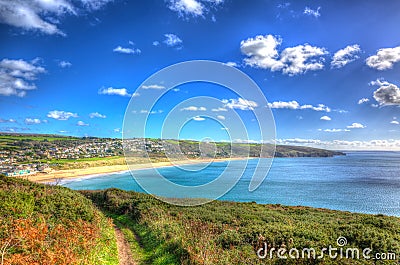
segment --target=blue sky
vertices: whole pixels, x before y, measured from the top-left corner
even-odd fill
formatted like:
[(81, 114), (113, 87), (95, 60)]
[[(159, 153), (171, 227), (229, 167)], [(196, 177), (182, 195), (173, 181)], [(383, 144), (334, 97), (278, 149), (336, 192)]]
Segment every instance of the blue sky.
[[(396, 29), (400, 23), (400, 1), (273, 1), (259, 0), (249, 1), (217, 0), (152, 0), (146, 1), (108, 0), (17, 0), (0, 2), (0, 132), (45, 133), (84, 136), (121, 137), (124, 114), (131, 97), (143, 102), (147, 99), (136, 91), (148, 77), (167, 66), (190, 60), (210, 60), (226, 63), (241, 70), (253, 79), (262, 90), (274, 115), (277, 143), (298, 144), (334, 149), (373, 149), (400, 150), (400, 32)], [(151, 111), (151, 119), (158, 127), (173, 108), (183, 100), (196, 96), (211, 96), (221, 100), (221, 108), (238, 112), (249, 130), (249, 140), (259, 141), (256, 130), (252, 125), (252, 110), (265, 107), (255, 99), (249, 100), (209, 84), (193, 83), (168, 91), (166, 97), (151, 110), (138, 110), (137, 116)], [(215, 112), (216, 120), (203, 119), (201, 105), (188, 105), (178, 109), (193, 118), (182, 129), (180, 138), (227, 140), (228, 134), (223, 125), (229, 118), (226, 111)], [(147, 90), (163, 90), (163, 84), (155, 84)], [(153, 137), (158, 137), (158, 133), (148, 133)]]

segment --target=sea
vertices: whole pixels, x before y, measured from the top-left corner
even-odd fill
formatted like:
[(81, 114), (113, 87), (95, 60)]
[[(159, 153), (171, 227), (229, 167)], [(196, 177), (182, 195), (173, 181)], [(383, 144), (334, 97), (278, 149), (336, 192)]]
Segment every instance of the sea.
[[(260, 204), (278, 204), (294, 206), (306, 206), (362, 213), (391, 215), (392, 216), (400, 216), (400, 152), (373, 152), (360, 151), (356, 152), (345, 152), (347, 156), (341, 156), (313, 158), (275, 158), (266, 177), (260, 186), (254, 191), (249, 191), (249, 185), (254, 169), (258, 166), (265, 167), (266, 173), (270, 162), (257, 159), (249, 159), (243, 174), (234, 187), (224, 195), (217, 199), (240, 202), (256, 202)], [(61, 185), (78, 190), (95, 190), (111, 188), (116, 188), (141, 192), (145, 192), (135, 180), (142, 178), (152, 181), (153, 170), (138, 170), (136, 171), (92, 176), (71, 180), (62, 181)], [(208, 163), (200, 171), (195, 165), (187, 166), (183, 169), (178, 167), (166, 167), (157, 169), (158, 173), (170, 181), (179, 185), (192, 186), (203, 185), (213, 180), (227, 168), (229, 161)], [(184, 197), (191, 197), (191, 194), (180, 194)]]

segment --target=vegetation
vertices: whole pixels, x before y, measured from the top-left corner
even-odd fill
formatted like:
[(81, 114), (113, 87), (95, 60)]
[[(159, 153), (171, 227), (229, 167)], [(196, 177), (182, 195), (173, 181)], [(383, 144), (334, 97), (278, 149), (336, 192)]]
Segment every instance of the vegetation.
[(47, 162), (54, 168), (63, 170), (66, 169), (76, 169), (92, 167), (107, 166), (118, 165), (122, 165), (126, 164), (125, 159), (126, 158), (118, 156), (114, 156), (112, 157), (107, 157), (103, 158), (95, 157), (91, 158), (73, 159), (56, 159), (48, 161)]
[(265, 241), (269, 248), (276, 247), (296, 248), (300, 250), (313, 247), (317, 250), (330, 246), (337, 247), (338, 236), (346, 236), (348, 243), (345, 247), (362, 249), (371, 248), (376, 253), (397, 253), (397, 258), (400, 253), (400, 218), (379, 215), (370, 215), (304, 207), (289, 207), (278, 205), (259, 205), (255, 203), (239, 203), (216, 201), (212, 203), (196, 207), (182, 207), (170, 205), (159, 201), (151, 196), (133, 192), (127, 192), (115, 189), (110, 189), (105, 191), (81, 191), (90, 199), (119, 223), (131, 237), (138, 236), (142, 247), (138, 252), (137, 242), (132, 245), (133, 253), (138, 253), (143, 264), (392, 264), (399, 261), (389, 261), (345, 259), (331, 259), (325, 255), (325, 259), (295, 259), (279, 260), (275, 254), (273, 258), (259, 259), (255, 253)]
[(91, 202), (79, 193), (63, 187), (49, 186), (32, 183), (24, 180), (0, 176), (0, 256), (1, 264), (107, 264), (118, 264), (117, 250), (113, 227), (110, 220), (105, 217)]
[(149, 195), (113, 189), (102, 191), (73, 191), (67, 188), (37, 184), (19, 179), (0, 176), (0, 252), (1, 264), (118, 264), (117, 249), (114, 231), (110, 217), (121, 230), (131, 246), (132, 253), (139, 264), (156, 264), (160, 265), (173, 264), (393, 264), (397, 262), (393, 260), (387, 261), (358, 259), (331, 259), (326, 255), (321, 259), (306, 258), (279, 260), (275, 251), (272, 258), (259, 259), (255, 252), (266, 244), (268, 248), (295, 248), (301, 251), (305, 248), (314, 248), (319, 256), (321, 248), (332, 246), (337, 247), (338, 236), (345, 236), (348, 242), (345, 248), (372, 249), (374, 253), (395, 253), (399, 258), (400, 250), (400, 218), (379, 215), (370, 215), (304, 207), (290, 207), (279, 205), (259, 205), (255, 203), (238, 203), (218, 201), (195, 207), (180, 207), (164, 203)]

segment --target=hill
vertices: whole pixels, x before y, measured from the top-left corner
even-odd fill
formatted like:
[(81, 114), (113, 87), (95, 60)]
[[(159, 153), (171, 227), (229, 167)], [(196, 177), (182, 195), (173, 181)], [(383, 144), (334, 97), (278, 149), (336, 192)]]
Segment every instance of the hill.
[(118, 264), (115, 236), (111, 223), (89, 200), (77, 192), (62, 187), (42, 185), (19, 179), (0, 176), (0, 246), (1, 264), (19, 264), (23, 265), (30, 264)]
[(279, 260), (275, 251), (272, 258), (267, 257), (263, 259), (257, 258), (257, 250), (264, 247), (271, 248), (294, 248), (301, 251), (305, 248), (313, 248), (317, 251), (330, 246), (338, 248), (337, 241), (338, 237), (344, 237), (348, 240), (343, 250), (372, 248), (371, 256), (375, 253), (385, 253), (391, 258), (393, 253), (399, 257), (400, 249), (400, 218), (379, 215), (370, 215), (304, 207), (291, 207), (279, 205), (259, 205), (255, 203), (240, 203), (217, 201), (197, 207), (180, 207), (167, 204), (145, 194), (112, 189), (101, 191), (73, 191), (67, 188), (37, 184), (18, 179), (0, 176), (0, 252), (2, 264), (118, 264), (116, 240), (111, 217), (125, 239), (137, 264), (157, 264), (161, 265), (174, 264), (395, 264), (399, 260), (364, 260), (361, 254), (361, 260), (342, 258), (332, 259), (326, 256), (322, 259), (307, 258)]
[[(123, 229), (124, 233), (132, 238), (139, 238), (141, 250), (136, 252), (136, 256), (142, 256), (142, 264), (395, 264), (393, 260), (388, 261), (366, 260), (362, 258), (362, 249), (371, 248), (373, 253), (397, 253), (397, 258), (400, 252), (400, 218), (379, 215), (370, 215), (304, 207), (291, 207), (279, 205), (259, 205), (255, 203), (240, 203), (217, 201), (204, 205), (195, 207), (182, 207), (170, 205), (159, 201), (149, 195), (113, 189), (102, 191), (81, 191), (104, 211), (114, 218)], [(323, 259), (312, 258), (279, 260), (275, 252), (272, 258), (261, 259), (257, 257), (256, 251), (265, 244), (271, 249), (283, 247), (287, 249), (295, 248), (301, 251), (305, 248), (313, 248), (317, 251), (329, 247), (338, 248), (337, 241), (339, 237), (346, 237), (348, 243), (343, 247), (345, 252), (348, 248), (356, 248), (360, 250), (361, 260), (341, 258), (332, 259), (325, 255)], [(134, 249), (138, 249), (136, 241), (132, 240)]]

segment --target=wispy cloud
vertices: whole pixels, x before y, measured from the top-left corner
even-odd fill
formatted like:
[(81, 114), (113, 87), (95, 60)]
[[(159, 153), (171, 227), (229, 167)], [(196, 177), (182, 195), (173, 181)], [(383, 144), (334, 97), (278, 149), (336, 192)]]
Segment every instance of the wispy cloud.
[(196, 116), (192, 118), (194, 121), (203, 121), (206, 119), (200, 116)]
[(119, 46), (118, 46), (112, 50), (114, 51), (114, 52), (126, 54), (140, 54), (141, 52), (141, 50), (139, 49), (126, 48)]
[(16, 120), (14, 119), (4, 119), (0, 118), (0, 123), (16, 123)]
[(311, 109), (309, 110), (319, 111), (330, 112), (333, 110), (327, 106), (323, 104), (319, 104), (316, 106), (309, 104), (300, 105), (297, 101), (287, 101), (289, 102), (281, 101), (275, 101), (277, 102), (268, 103), (268, 107), (272, 109), (285, 109), (302, 110)]
[(75, 0), (77, 1), (65, 0), (37, 1), (31, 1), (16, 0), (12, 1), (0, 1), (0, 23), (6, 24), (26, 30), (30, 30), (39, 31), (46, 34), (56, 34), (64, 36), (66, 35), (63, 31), (58, 28), (59, 20), (68, 15), (78, 15), (84, 12), (81, 11), (90, 11), (99, 9), (113, 0)]
[(225, 108), (235, 109), (246, 110), (254, 110), (254, 108), (258, 107), (258, 104), (254, 101), (248, 100), (241, 98), (237, 98), (239, 99), (223, 99), (222, 102), (223, 103)]
[(150, 85), (144, 85), (140, 88), (144, 89), (148, 89), (161, 90), (165, 89), (165, 86), (154, 84)]
[(54, 111), (50, 111), (47, 115), (47, 117), (52, 118), (58, 120), (67, 120), (71, 118), (77, 118), (79, 114), (66, 111), (52, 110)]
[(334, 68), (341, 68), (350, 63), (360, 58), (359, 57), (358, 55), (361, 51), (361, 47), (357, 44), (355, 45), (348, 46), (342, 49), (337, 51), (333, 56), (331, 63), (331, 67)]
[(225, 108), (220, 107), (218, 108), (214, 108), (210, 111), (215, 112), (225, 112), (229, 111)]
[(312, 16), (316, 18), (317, 18), (321, 16), (320, 11), (321, 7), (319, 7), (316, 9), (315, 10), (310, 8), (311, 7), (305, 7), (303, 14), (308, 16)]
[(360, 104), (366, 103), (370, 101), (368, 98), (361, 98), (358, 102), (359, 105), (362, 105)]
[(71, 63), (67, 61), (60, 61), (58, 65), (62, 68), (67, 68), (72, 66), (72, 63)]
[(165, 38), (164, 42), (167, 46), (171, 47), (175, 47), (182, 44), (183, 42), (177, 35), (170, 33), (168, 34), (164, 34)]
[(130, 94), (129, 94), (126, 88), (119, 88), (107, 87), (109, 88), (104, 88), (100, 89), (98, 93), (102, 95), (116, 95), (125, 97), (129, 97), (132, 95)]
[[(168, 7), (169, 9), (178, 13), (180, 17), (186, 18), (190, 16), (195, 17), (202, 17), (212, 9), (216, 7), (224, 2), (224, 0), (167, 0)], [(214, 19), (215, 21), (215, 18), (213, 15)]]
[(39, 60), (40, 59), (36, 59), (29, 62), (21, 59), (17, 60), (8, 59), (4, 59), (0, 61), (0, 95), (9, 96), (13, 95), (21, 97), (25, 96), (27, 91), (37, 89), (36, 85), (31, 81), (37, 79), (38, 75), (47, 72), (43, 67), (37, 65)]
[(89, 116), (91, 118), (100, 118), (105, 119), (106, 117), (106, 115), (101, 114), (97, 112), (93, 112), (95, 113), (90, 113)]
[(205, 107), (198, 107), (194, 106), (191, 106), (183, 108), (182, 107), (181, 111), (205, 111), (208, 109)]
[(90, 125), (82, 121), (78, 121), (76, 125), (79, 126), (88, 126)]
[(365, 126), (360, 123), (353, 123), (350, 125), (346, 127), (349, 129), (362, 129), (367, 127)]
[(30, 125), (36, 124), (40, 124), (43, 122), (39, 119), (35, 118), (27, 118), (24, 120), (25, 124)]

